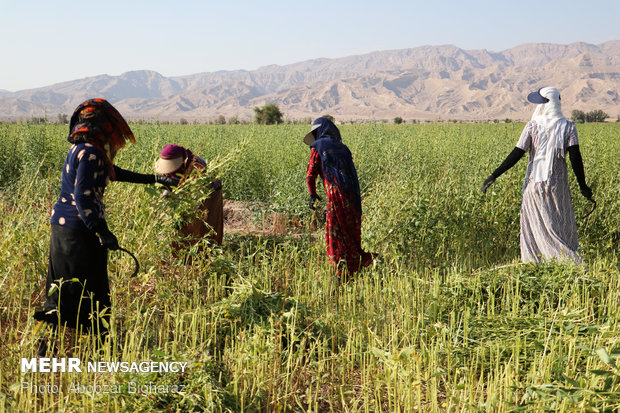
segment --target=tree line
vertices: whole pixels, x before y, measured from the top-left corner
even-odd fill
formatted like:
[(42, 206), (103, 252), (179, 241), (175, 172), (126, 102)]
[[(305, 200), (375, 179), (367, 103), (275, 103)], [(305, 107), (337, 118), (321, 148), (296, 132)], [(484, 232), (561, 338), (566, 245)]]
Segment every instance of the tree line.
[[(581, 110), (574, 109), (571, 113), (571, 120), (576, 123), (581, 123), (604, 122), (610, 116), (603, 111), (599, 109), (588, 112), (587, 113)], [(620, 122), (620, 114), (618, 119)]]
[[(260, 107), (254, 107), (255, 114), (254, 123), (267, 125), (284, 123), (283, 119), (284, 115), (276, 103), (270, 103)], [(571, 120), (576, 123), (582, 123), (605, 122), (610, 116), (602, 110), (599, 109), (587, 112), (576, 109), (571, 112)], [(20, 123), (35, 124), (46, 123), (69, 124), (68, 114), (58, 114), (54, 121), (50, 121), (47, 116), (41, 117), (32, 117), (28, 119), (13, 120), (4, 122), (0, 120), (0, 123)], [(235, 116), (228, 119), (223, 115), (219, 115), (218, 117), (208, 123), (221, 125), (228, 124), (248, 124), (252, 121), (242, 120)], [(287, 123), (311, 123), (313, 119), (309, 117), (295, 121), (287, 121)], [(395, 117), (392, 123), (397, 124), (407, 123), (402, 117)], [(178, 123), (184, 125), (191, 124), (186, 118), (181, 118)], [(165, 120), (156, 122), (163, 124), (174, 124), (176, 122)], [(132, 120), (136, 123), (150, 123), (149, 121), (141, 120)], [(505, 119), (504, 123), (511, 123), (512, 119)], [(335, 119), (330, 115), (322, 115), (333, 120)], [(449, 120), (447, 121), (455, 124), (458, 120)], [(499, 123), (499, 119), (494, 119), (493, 123)], [(419, 123), (415, 120), (411, 120), (410, 123)], [(618, 115), (617, 122), (620, 122), (620, 115)], [(386, 123), (387, 119), (379, 122)], [(199, 123), (195, 119), (194, 124)]]

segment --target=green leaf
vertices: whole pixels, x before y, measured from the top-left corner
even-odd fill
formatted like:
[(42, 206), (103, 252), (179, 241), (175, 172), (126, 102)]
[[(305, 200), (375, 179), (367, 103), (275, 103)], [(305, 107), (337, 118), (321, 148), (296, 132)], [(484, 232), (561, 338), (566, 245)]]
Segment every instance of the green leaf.
[(574, 387), (580, 387), (580, 384), (575, 380), (568, 377), (564, 375), (562, 375), (562, 379), (566, 382)]
[(16, 392), (21, 390), (21, 387), (22, 383), (14, 383), (9, 387), (9, 391)]
[(152, 354), (157, 357), (165, 357), (166, 355), (166, 353), (160, 350), (156, 349), (154, 350), (153, 350)]
[(56, 283), (52, 283), (48, 292), (48, 296), (50, 296), (55, 293), (58, 289), (58, 285)]
[(371, 347), (371, 351), (374, 356), (380, 359), (384, 359), (389, 353), (381, 349), (375, 347)]
[(604, 370), (594, 369), (596, 370), (590, 370), (590, 373), (601, 376), (608, 376), (612, 374), (610, 371)]
[(596, 349), (596, 353), (603, 362), (607, 364), (615, 367), (614, 363), (607, 351), (603, 348)]
[(611, 391), (615, 383), (615, 379), (611, 377), (609, 377), (605, 380), (603, 390), (606, 391)]
[(399, 358), (401, 361), (405, 361), (409, 359), (414, 353), (414, 348), (412, 345), (401, 350), (400, 355), (399, 353)]

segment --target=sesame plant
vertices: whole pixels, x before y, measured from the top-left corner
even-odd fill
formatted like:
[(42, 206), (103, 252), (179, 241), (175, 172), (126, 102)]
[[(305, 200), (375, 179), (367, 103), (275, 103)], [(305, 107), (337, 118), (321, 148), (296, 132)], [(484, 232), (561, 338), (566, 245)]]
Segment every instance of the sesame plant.
[[(479, 190), (483, 180), (513, 148), (524, 125), (512, 122), (495, 124), (340, 125), (343, 140), (351, 149), (361, 185), (363, 214), (362, 241), (364, 248), (379, 254), (375, 262), (347, 283), (340, 283), (326, 257), (323, 229), (307, 207), (306, 169), (310, 149), (301, 142), (308, 125), (131, 125), (138, 142), (119, 151), (114, 162), (123, 168), (149, 174), (164, 144), (184, 145), (207, 161), (209, 174), (165, 198), (160, 188), (112, 182), (106, 190), (107, 220), (120, 245), (135, 253), (142, 271), (132, 279), (133, 261), (121, 252), (110, 252), (108, 264), (112, 304), (109, 343), (97, 349), (91, 336), (60, 329), (55, 357), (74, 357), (87, 361), (189, 361), (190, 368), (182, 373), (21, 372), (20, 359), (35, 357), (37, 340), (50, 331), (31, 317), (44, 301), (49, 239), (49, 214), (59, 192), (61, 170), (68, 148), (65, 125), (0, 125), (0, 411), (15, 412), (177, 412), (379, 412), (413, 411), (434, 412), (610, 412), (620, 410), (620, 231), (619, 125), (615, 124), (578, 125), (586, 177), (597, 201), (597, 210), (581, 219), (592, 207), (580, 194), (574, 178), (569, 172), (584, 266), (553, 263), (521, 264), (519, 256), (519, 217), (525, 158), (499, 179), (485, 195)], [(225, 199), (249, 204), (248, 220), (258, 220), (261, 214), (277, 213), (286, 217), (285, 233), (226, 231), (223, 245), (173, 252), (175, 223), (208, 193), (197, 187), (212, 177), (222, 178)]]

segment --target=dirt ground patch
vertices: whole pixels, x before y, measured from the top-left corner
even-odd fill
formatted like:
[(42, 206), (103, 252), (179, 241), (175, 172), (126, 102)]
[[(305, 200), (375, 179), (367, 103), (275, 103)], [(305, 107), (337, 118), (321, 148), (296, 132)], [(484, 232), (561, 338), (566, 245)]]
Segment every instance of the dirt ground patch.
[(289, 234), (300, 234), (309, 229), (314, 232), (320, 225), (317, 219), (303, 220), (298, 217), (292, 217), (282, 213), (271, 211), (268, 204), (244, 201), (224, 200), (223, 212), (224, 214), (224, 233), (240, 233), (270, 236), (281, 236)]

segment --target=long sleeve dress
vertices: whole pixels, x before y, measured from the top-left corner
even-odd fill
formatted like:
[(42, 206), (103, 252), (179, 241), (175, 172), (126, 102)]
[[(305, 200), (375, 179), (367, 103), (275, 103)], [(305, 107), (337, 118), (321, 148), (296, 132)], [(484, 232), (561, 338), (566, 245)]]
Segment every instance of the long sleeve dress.
[(356, 204), (359, 194), (343, 192), (341, 188), (325, 179), (321, 167), (321, 157), (315, 149), (311, 147), (311, 154), (307, 170), (306, 181), (310, 195), (316, 195), (316, 180), (319, 175), (323, 181), (327, 198), (326, 225), (325, 237), (327, 246), (327, 253), (332, 264), (339, 266), (338, 273), (342, 275), (342, 262), (346, 267), (349, 275), (354, 274), (360, 267), (369, 265), (372, 261), (372, 255), (361, 248), (361, 213)]
[[(35, 318), (75, 328), (80, 327), (87, 331), (94, 327), (98, 333), (106, 332), (109, 319), (111, 303), (107, 266), (108, 251), (102, 246), (96, 233), (96, 228), (105, 219), (104, 192), (110, 181), (108, 170), (105, 166), (101, 152), (90, 143), (77, 143), (70, 148), (63, 166), (61, 188), (58, 200), (53, 207), (50, 220), (51, 228), (49, 262), (46, 283), (46, 298), (43, 311), (35, 313)], [(150, 174), (141, 174), (125, 170), (114, 165), (115, 181), (120, 181), (147, 184), (155, 183), (155, 176)], [(51, 289), (55, 285), (59, 287)]]
[(46, 282), (46, 294), (54, 284), (61, 287), (47, 295), (44, 307), (45, 315), (39, 313), (39, 317), (55, 324), (63, 324), (74, 328), (80, 326), (89, 331), (96, 317), (91, 317), (98, 311), (101, 317), (97, 326), (100, 332), (107, 330), (106, 322), (101, 321), (109, 318), (110, 294), (107, 270), (107, 249), (101, 245), (94, 229), (99, 221), (104, 219), (105, 211), (103, 200), (105, 188), (110, 180), (100, 151), (90, 143), (73, 144), (69, 151), (63, 168), (61, 189), (58, 201), (53, 207), (51, 215), (51, 230), (49, 264)]
[(557, 148), (546, 148), (542, 138), (541, 129), (536, 121), (532, 119), (525, 127), (516, 146), (524, 151), (529, 152), (529, 160), (523, 188), (521, 215), (521, 226), (520, 243), (522, 262), (539, 262), (545, 259), (569, 260), (579, 264), (582, 260), (580, 256), (576, 222), (569, 185), (565, 156), (567, 148), (578, 144), (577, 130), (574, 123), (566, 120), (561, 120), (562, 139)]

